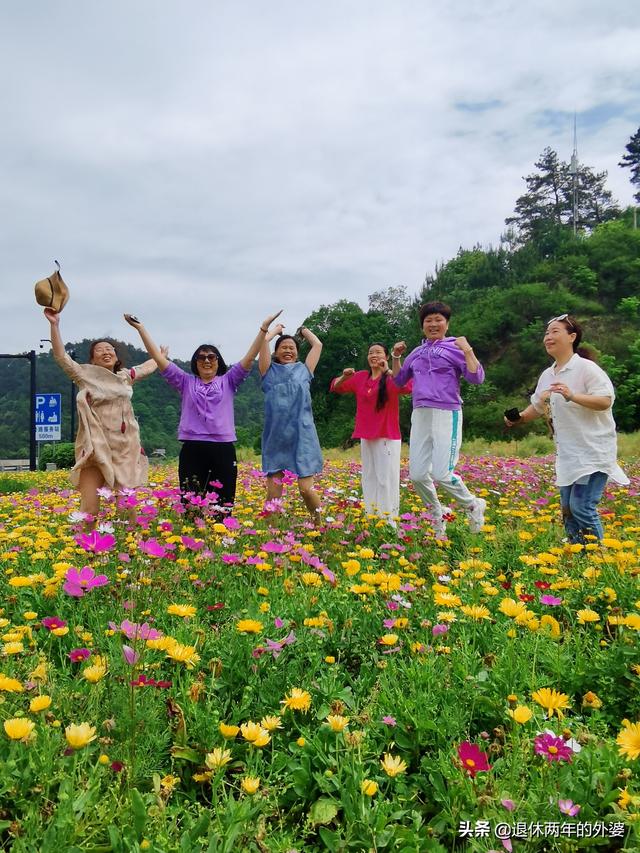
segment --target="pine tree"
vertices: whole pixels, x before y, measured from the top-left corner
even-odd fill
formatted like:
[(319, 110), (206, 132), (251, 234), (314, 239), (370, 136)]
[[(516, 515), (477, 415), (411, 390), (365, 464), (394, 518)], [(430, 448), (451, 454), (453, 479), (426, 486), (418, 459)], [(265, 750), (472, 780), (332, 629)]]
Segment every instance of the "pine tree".
[(619, 164), (622, 168), (630, 168), (631, 172), (630, 183), (638, 188), (634, 195), (634, 200), (640, 204), (640, 127), (636, 132), (630, 139), (629, 143), (625, 146), (628, 153), (623, 156)]

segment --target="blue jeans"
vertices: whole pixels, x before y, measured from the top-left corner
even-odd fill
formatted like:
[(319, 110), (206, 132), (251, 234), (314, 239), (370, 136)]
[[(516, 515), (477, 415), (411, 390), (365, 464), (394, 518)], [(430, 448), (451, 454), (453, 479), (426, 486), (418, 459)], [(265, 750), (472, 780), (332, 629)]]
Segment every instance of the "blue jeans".
[(584, 484), (577, 483), (567, 486), (560, 487), (560, 493), (563, 521), (568, 538), (571, 543), (584, 543), (584, 534), (590, 534), (596, 536), (599, 541), (603, 538), (603, 529), (597, 509), (597, 505), (601, 498), (609, 476), (602, 472), (594, 472)]

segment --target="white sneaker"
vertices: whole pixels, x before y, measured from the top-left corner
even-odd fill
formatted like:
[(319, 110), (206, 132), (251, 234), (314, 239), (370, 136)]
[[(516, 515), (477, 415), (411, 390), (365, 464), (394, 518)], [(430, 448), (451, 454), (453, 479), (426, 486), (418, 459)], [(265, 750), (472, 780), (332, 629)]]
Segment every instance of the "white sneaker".
[(470, 530), (472, 533), (476, 533), (480, 532), (485, 522), (485, 512), (487, 504), (486, 500), (479, 497), (468, 511), (469, 525)]
[(434, 518), (431, 523), (436, 541), (446, 541), (448, 537), (447, 538), (445, 515), (451, 509), (442, 507), (442, 513), (439, 518)]

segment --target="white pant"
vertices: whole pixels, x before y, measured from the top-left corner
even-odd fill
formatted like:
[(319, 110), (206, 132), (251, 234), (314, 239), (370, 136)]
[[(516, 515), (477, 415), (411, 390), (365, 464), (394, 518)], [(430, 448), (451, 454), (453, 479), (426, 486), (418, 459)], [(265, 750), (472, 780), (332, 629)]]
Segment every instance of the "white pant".
[(361, 478), (363, 497), (366, 513), (390, 520), (399, 514), (399, 491), (401, 444), (400, 440), (380, 438), (371, 440), (360, 439), (362, 470)]
[(474, 505), (476, 498), (471, 494), (461, 478), (455, 474), (455, 467), (458, 462), (462, 431), (462, 412), (422, 407), (413, 410), (411, 422), (409, 475), (419, 496), (425, 504), (433, 509), (434, 517), (439, 519), (442, 515), (442, 508), (435, 488), (434, 481), (439, 485), (467, 511)]

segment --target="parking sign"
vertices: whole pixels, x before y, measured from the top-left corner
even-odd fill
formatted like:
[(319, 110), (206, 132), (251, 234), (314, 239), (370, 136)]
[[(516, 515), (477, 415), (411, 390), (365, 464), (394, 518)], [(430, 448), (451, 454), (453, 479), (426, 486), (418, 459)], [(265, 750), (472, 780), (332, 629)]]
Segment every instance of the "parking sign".
[(55, 441), (61, 441), (61, 393), (36, 394), (36, 400), (35, 425), (36, 441), (40, 442)]

